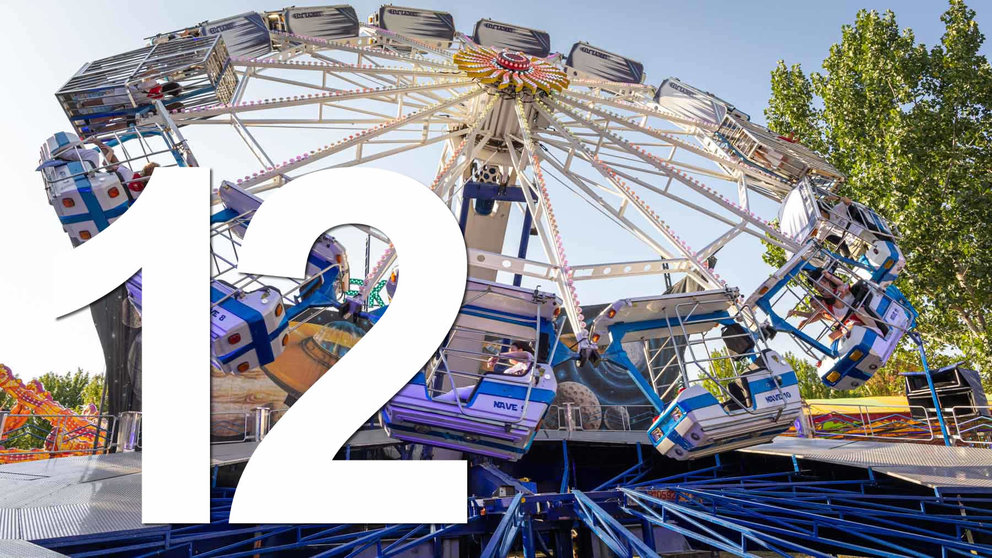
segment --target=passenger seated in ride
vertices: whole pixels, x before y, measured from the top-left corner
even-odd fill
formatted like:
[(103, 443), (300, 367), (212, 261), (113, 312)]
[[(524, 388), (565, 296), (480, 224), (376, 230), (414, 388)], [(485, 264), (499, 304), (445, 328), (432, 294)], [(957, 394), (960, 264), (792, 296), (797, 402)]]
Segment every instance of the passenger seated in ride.
[(495, 372), (495, 367), (500, 359), (508, 360), (511, 366), (505, 369), (500, 373), (504, 375), (521, 376), (527, 373), (531, 367), (533, 359), (533, 348), (529, 343), (522, 341), (515, 341), (510, 344), (513, 350), (495, 355), (489, 358), (486, 365)]
[(824, 296), (833, 296), (845, 299), (850, 296), (851, 290), (847, 283), (828, 270), (818, 268), (810, 270), (804, 270), (804, 274), (811, 280), (815, 288)]
[(822, 320), (836, 325), (828, 337), (832, 340), (837, 340), (844, 332), (843, 328), (835, 327), (844, 320), (854, 300), (849, 287), (845, 282), (829, 271), (817, 268), (812, 270), (804, 270), (805, 275), (809, 278), (817, 293), (811, 297), (809, 303), (811, 308), (807, 311), (791, 310), (787, 313), (786, 318), (797, 316), (803, 318), (798, 326), (799, 330), (816, 321)]
[(836, 340), (843, 334), (843, 330), (839, 327), (840, 321), (844, 316), (848, 307), (840, 300), (834, 296), (813, 295), (810, 299), (810, 303), (811, 309), (807, 311), (801, 311), (793, 309), (787, 313), (786, 318), (795, 316), (803, 318), (797, 328), (801, 330), (808, 325), (816, 321), (821, 320), (835, 325), (834, 329), (829, 335), (830, 340)]
[[(494, 355), (487, 360), (486, 366), (493, 373), (511, 376), (524, 376), (533, 368), (534, 350), (529, 343), (522, 341), (514, 341), (510, 344), (513, 350)], [(451, 402), (456, 402), (456, 398), (466, 402), (471, 396), (477, 385), (470, 385), (456, 388), (443, 394), (432, 398), (434, 401)], [(496, 365), (501, 358), (509, 361), (510, 366), (500, 372), (496, 372)]]
[(802, 317), (803, 321), (798, 326), (799, 330), (815, 321), (822, 320), (835, 325), (828, 337), (832, 342), (838, 340), (855, 326), (865, 326), (883, 335), (883, 329), (875, 319), (859, 310), (860, 304), (869, 293), (860, 280), (853, 289), (835, 275), (824, 269), (803, 270), (812, 281), (814, 288), (819, 292), (811, 297), (810, 302), (811, 310), (804, 312), (793, 309), (787, 313), (786, 318), (794, 316)]
[[(731, 358), (732, 364), (736, 370), (738, 364), (749, 358), (756, 346), (754, 339), (746, 328), (737, 322), (723, 327), (721, 333), (721, 337)], [(726, 391), (730, 396), (720, 403), (724, 410), (728, 412), (742, 409), (750, 404), (750, 387), (745, 376), (753, 373), (763, 367), (756, 367), (752, 364), (741, 373), (739, 378), (729, 381), (726, 386)]]
[[(136, 84), (130, 84), (113, 88), (108, 95), (79, 101), (75, 113), (82, 116), (105, 113), (117, 113), (106, 116), (88, 118), (84, 121), (92, 129), (100, 129), (104, 123), (109, 122), (121, 114), (122, 109), (129, 110), (153, 104), (156, 100), (162, 100), (167, 110), (177, 110), (184, 107), (183, 103), (175, 99), (181, 95), (184, 87), (180, 83), (168, 80), (162, 83), (150, 77)], [(134, 114), (128, 114), (125, 122), (129, 126), (135, 124), (136, 118)]]
[[(830, 222), (834, 222), (839, 219), (850, 219), (850, 214), (849, 209), (854, 201), (845, 196), (828, 195), (820, 199), (825, 203), (820, 203), (820, 212), (822, 219)], [(828, 243), (835, 246), (842, 257), (850, 257), (852, 252), (850, 248), (844, 240), (842, 235), (830, 234), (823, 239)], [(837, 203), (831, 207), (827, 206), (827, 202), (832, 202), (837, 200)]]
[(127, 186), (129, 200), (132, 201), (137, 198), (140, 193), (146, 186), (149, 179), (155, 168), (161, 166), (157, 163), (151, 162), (146, 164), (139, 173), (134, 172), (128, 167), (121, 163), (112, 149), (104, 143), (99, 138), (95, 138), (91, 141), (98, 146), (106, 161), (108, 171), (116, 173), (120, 179), (122, 184)]

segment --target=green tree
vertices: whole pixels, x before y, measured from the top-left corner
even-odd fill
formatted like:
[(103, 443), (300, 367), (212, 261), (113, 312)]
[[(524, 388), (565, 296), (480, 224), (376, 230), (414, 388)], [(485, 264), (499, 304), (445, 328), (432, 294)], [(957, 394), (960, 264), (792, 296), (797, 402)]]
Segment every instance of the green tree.
[[(103, 386), (103, 377), (99, 375), (92, 376), (80, 368), (75, 371), (59, 374), (52, 372), (46, 373), (38, 378), (55, 401), (70, 409), (81, 411), (83, 406), (90, 403), (99, 405)], [(41, 447), (52, 427), (50, 423), (41, 418), (31, 418), (18, 433), (10, 437), (3, 445), (7, 448), (28, 449)], [(0, 409), (9, 411), (17, 402), (3, 391), (0, 395)]]
[(703, 386), (715, 396), (719, 399), (725, 398), (724, 392), (720, 389), (720, 385), (726, 386), (728, 380), (738, 377), (744, 370), (744, 366), (736, 364), (734, 360), (728, 357), (728, 353), (726, 350), (718, 349), (710, 352), (710, 361), (708, 365), (709, 377), (704, 379)]
[(93, 404), (99, 408), (102, 400), (104, 387), (104, 376), (100, 375), (94, 375), (87, 384), (83, 390), (82, 395), (82, 404), (85, 405)]
[[(992, 204), (992, 70), (979, 49), (985, 40), (974, 19), (974, 13), (961, 0), (953, 0), (941, 19), (946, 29), (940, 43), (930, 48), (916, 42), (911, 29), (900, 29), (892, 12), (859, 11), (853, 25), (844, 25), (840, 42), (831, 47), (821, 72), (807, 77), (799, 65), (788, 66), (781, 60), (771, 74), (772, 95), (765, 113), (770, 127), (780, 134), (790, 134), (817, 150), (849, 177), (839, 191), (873, 208), (901, 229), (900, 243), (909, 263), (897, 284), (920, 312), (919, 327), (932, 354), (962, 352), (988, 379), (992, 371)], [(766, 262), (780, 262), (782, 254), (767, 254)]]
[(38, 378), (44, 386), (46, 390), (52, 394), (53, 400), (70, 409), (81, 409), (84, 403), (84, 392), (91, 379), (89, 373), (80, 369), (74, 372), (67, 372), (61, 375), (53, 372), (46, 373)]
[[(798, 355), (788, 351), (783, 357), (796, 373), (800, 392), (803, 399), (824, 399), (845, 396), (842, 392), (838, 392), (829, 388), (820, 380), (815, 366)], [(726, 358), (727, 354), (725, 350), (713, 350), (710, 356), (709, 370), (711, 377), (704, 379), (703, 386), (720, 400), (726, 397), (716, 383), (726, 385), (727, 381), (740, 375), (746, 371), (747, 363), (736, 364), (732, 359)]]
[(801, 397), (805, 400), (814, 399), (825, 399), (834, 398), (839, 396), (837, 391), (831, 389), (824, 384), (819, 377), (816, 366), (811, 363), (800, 356), (788, 351), (784, 356), (785, 359), (796, 373)]

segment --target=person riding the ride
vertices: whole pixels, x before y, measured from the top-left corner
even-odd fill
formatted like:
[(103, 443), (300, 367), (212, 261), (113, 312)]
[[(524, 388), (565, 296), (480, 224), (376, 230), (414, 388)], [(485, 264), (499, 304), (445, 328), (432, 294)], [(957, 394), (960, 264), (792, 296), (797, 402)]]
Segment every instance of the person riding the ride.
[[(498, 373), (502, 375), (517, 376), (523, 376), (531, 369), (534, 357), (534, 351), (531, 345), (524, 341), (513, 341), (510, 346), (513, 350), (491, 356), (486, 362), (486, 366), (491, 372), (495, 372), (495, 366), (501, 358), (509, 361), (510, 367)], [(463, 401), (470, 397), (476, 386), (472, 385), (455, 388), (432, 399), (436, 401), (456, 402), (456, 398)], [(489, 372), (483, 370), (484, 374)]]
[(529, 343), (522, 341), (512, 341), (511, 346), (514, 350), (494, 355), (487, 360), (487, 367), (494, 370), (499, 359), (504, 359), (508, 360), (511, 366), (500, 373), (505, 375), (520, 376), (524, 375), (530, 368), (533, 360), (533, 349)]

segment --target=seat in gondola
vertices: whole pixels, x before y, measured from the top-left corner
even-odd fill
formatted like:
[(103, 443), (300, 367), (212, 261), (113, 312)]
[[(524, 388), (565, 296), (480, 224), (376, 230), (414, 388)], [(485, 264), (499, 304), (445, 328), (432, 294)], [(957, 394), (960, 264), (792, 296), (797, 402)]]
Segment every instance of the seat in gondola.
[(382, 417), (386, 432), (395, 439), (516, 461), (529, 449), (537, 429), (556, 393), (557, 382), (549, 364), (557, 337), (555, 323), (560, 310), (560, 300), (553, 294), (470, 279), (460, 312), (451, 331), (435, 357), (383, 408)]

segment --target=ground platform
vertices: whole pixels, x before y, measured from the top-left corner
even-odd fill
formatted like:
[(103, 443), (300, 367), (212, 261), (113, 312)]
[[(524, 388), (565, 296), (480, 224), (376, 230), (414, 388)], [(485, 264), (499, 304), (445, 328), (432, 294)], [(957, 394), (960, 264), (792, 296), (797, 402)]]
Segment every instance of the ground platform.
[(916, 443), (812, 439), (788, 437), (778, 437), (772, 442), (739, 450), (748, 453), (780, 456), (862, 468), (937, 490), (974, 491), (992, 490), (992, 452), (988, 448), (974, 447), (951, 447)]
[[(32, 549), (16, 550), (10, 540), (43, 541), (109, 533), (153, 533), (164, 526), (141, 524), (141, 453), (114, 454), (62, 458), (0, 466), (0, 546), (0, 555), (49, 556), (53, 554), (31, 554)], [(992, 492), (992, 452), (984, 448), (950, 447), (903, 442), (878, 442), (780, 437), (769, 443), (740, 450), (745, 453), (785, 457), (866, 469), (942, 492)], [(222, 468), (248, 462), (257, 442), (212, 445), (211, 465)], [(597, 445), (611, 441), (599, 435), (549, 432), (539, 434), (537, 443), (560, 441), (567, 434), (570, 442), (587, 442)], [(374, 433), (368, 439), (352, 440), (358, 446), (380, 442)], [(613, 441), (618, 446), (637, 442), (625, 438)]]

